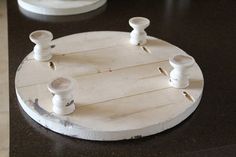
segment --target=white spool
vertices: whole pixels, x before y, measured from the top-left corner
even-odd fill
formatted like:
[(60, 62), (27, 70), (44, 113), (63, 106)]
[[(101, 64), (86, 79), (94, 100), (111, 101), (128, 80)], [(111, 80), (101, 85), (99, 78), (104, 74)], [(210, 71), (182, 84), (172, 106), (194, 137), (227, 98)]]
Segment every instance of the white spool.
[(61, 115), (66, 115), (71, 113), (75, 110), (75, 106), (73, 97), (72, 92), (73, 88), (73, 84), (71, 79), (63, 77), (60, 77), (55, 79), (48, 84), (48, 88), (50, 92), (54, 94), (52, 101), (53, 105), (53, 109), (54, 113)]
[(190, 56), (184, 55), (175, 55), (175, 56), (169, 59), (169, 61), (171, 65), (174, 69), (170, 72), (170, 85), (176, 88), (185, 88), (189, 86), (189, 80), (188, 69), (193, 66), (193, 65), (195, 62), (194, 58)]
[(149, 19), (142, 17), (134, 17), (129, 20), (129, 24), (133, 29), (133, 30), (130, 35), (131, 39), (130, 37), (130, 43), (134, 45), (144, 45), (146, 43), (147, 33), (146, 34), (145, 30), (150, 24), (150, 23)]
[(47, 61), (51, 59), (52, 58), (51, 49), (51, 45), (50, 45), (53, 38), (53, 37), (52, 33), (46, 30), (39, 30), (32, 32), (29, 36), (30, 40), (34, 43), (36, 44), (33, 51), (34, 51), (34, 59), (38, 61)]

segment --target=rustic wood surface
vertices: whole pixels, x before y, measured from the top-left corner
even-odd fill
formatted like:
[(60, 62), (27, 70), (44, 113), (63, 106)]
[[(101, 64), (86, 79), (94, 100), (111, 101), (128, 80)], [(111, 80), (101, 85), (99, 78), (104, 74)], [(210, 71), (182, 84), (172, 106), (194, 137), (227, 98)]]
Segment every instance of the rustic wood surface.
[[(52, 42), (53, 47), (52, 51), (53, 55), (52, 59), (46, 62), (41, 62), (37, 61), (32, 57), (32, 53), (27, 56), (20, 65), (16, 74), (16, 85), (17, 95), (21, 104), (24, 109), (31, 117), (44, 126), (50, 129), (63, 134), (79, 138), (94, 140), (115, 140), (130, 139), (154, 134), (163, 131), (176, 125), (189, 116), (196, 108), (199, 103), (203, 89), (203, 79), (202, 72), (196, 63), (190, 70), (190, 85), (184, 89), (178, 89), (174, 88), (169, 85), (169, 74), (172, 68), (169, 62), (169, 58), (178, 54), (185, 54), (184, 51), (164, 41), (149, 36), (147, 42), (144, 46), (137, 46), (130, 44), (130, 33), (105, 31), (74, 34), (57, 39)], [(75, 99), (76, 109), (73, 113), (67, 116), (57, 116), (49, 117), (53, 114), (52, 105), (52, 95), (47, 88), (47, 84), (56, 77), (72, 77), (76, 82), (74, 95)], [(43, 114), (34, 106), (36, 102), (32, 104), (36, 99), (40, 110), (46, 110)], [(60, 124), (62, 120), (65, 120), (72, 125), (68, 125)], [(51, 124), (57, 118), (57, 125)]]

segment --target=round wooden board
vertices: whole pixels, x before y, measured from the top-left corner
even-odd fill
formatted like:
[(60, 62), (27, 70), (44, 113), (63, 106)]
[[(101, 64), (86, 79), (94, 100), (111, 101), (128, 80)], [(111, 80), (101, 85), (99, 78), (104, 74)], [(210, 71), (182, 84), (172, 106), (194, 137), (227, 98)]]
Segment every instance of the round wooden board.
[(106, 0), (91, 0), (87, 1), (77, 0), (18, 0), (18, 2), (19, 6), (28, 11), (39, 14), (48, 15), (70, 15), (79, 14), (91, 11), (96, 9), (100, 7), (106, 3)]
[[(52, 49), (53, 57), (49, 62), (38, 62), (33, 59), (33, 53), (30, 53), (22, 62), (17, 71), (15, 82), (17, 96), (21, 106), (29, 116), (42, 125), (56, 132), (77, 138), (106, 141), (138, 138), (158, 133), (174, 126), (178, 124), (189, 116), (196, 108), (200, 101), (203, 90), (203, 76), (199, 67), (196, 63), (190, 71), (190, 85), (185, 89), (177, 89), (170, 86), (168, 81), (169, 79), (163, 72), (168, 74), (172, 69), (168, 61), (171, 56), (178, 54), (186, 54), (184, 51), (166, 42), (156, 38), (148, 36), (147, 44), (143, 46), (134, 46), (129, 43), (130, 34), (126, 32), (119, 32), (103, 31), (101, 32), (90, 32), (71, 35), (56, 39), (51, 42), (56, 46)], [(76, 80), (76, 84), (74, 92), (76, 107), (76, 111), (67, 116), (60, 116), (53, 113), (52, 108), (52, 95), (47, 88), (47, 84), (54, 78), (61, 76), (69, 76)]]

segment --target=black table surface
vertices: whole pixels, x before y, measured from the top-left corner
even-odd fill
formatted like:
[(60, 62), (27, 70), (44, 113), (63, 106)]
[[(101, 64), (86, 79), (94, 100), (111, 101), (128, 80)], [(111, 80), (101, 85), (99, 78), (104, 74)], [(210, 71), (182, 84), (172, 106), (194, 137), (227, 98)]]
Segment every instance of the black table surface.
[[(10, 94), (10, 157), (54, 157), (58, 156), (79, 157), (93, 157), (97, 156), (102, 157), (148, 156), (206, 156), (219, 157), (224, 156), (229, 157), (236, 156), (236, 98), (235, 94), (236, 88), (236, 51), (236, 0), (120, 0), (109, 0), (105, 6), (95, 11), (77, 16), (55, 17), (40, 16), (35, 14), (31, 14), (19, 9), (16, 0), (8, 0), (8, 7), (9, 48)], [(128, 24), (128, 19), (135, 16), (143, 16), (150, 19), (151, 24), (146, 31), (150, 35), (167, 41), (181, 48), (194, 57), (197, 62), (203, 71), (205, 82), (203, 97), (198, 108), (192, 115), (179, 125), (162, 133), (140, 139), (111, 142), (96, 142), (70, 138), (53, 132), (41, 126), (31, 119), (21, 108), (17, 100), (14, 85), (14, 80), (16, 69), (25, 56), (32, 51), (34, 44), (30, 42), (28, 36), (32, 31), (40, 29), (50, 30), (56, 38), (75, 33), (91, 31), (101, 31), (106, 30), (131, 32), (131, 29)]]

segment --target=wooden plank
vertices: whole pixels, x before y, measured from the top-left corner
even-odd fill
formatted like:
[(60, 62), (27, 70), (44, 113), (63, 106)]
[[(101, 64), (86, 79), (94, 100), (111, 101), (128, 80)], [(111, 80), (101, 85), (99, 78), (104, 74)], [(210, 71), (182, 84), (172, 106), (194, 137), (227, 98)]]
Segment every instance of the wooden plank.
[(5, 157), (9, 156), (9, 127), (10, 129), (9, 120), (9, 80), (8, 51), (8, 38), (7, 19), (7, 11), (6, 2), (7, 1), (4, 0), (0, 1), (0, 51), (0, 56), (1, 54), (0, 61), (0, 101), (1, 99), (0, 106), (0, 135), (1, 140), (0, 147), (0, 155), (1, 157)]

